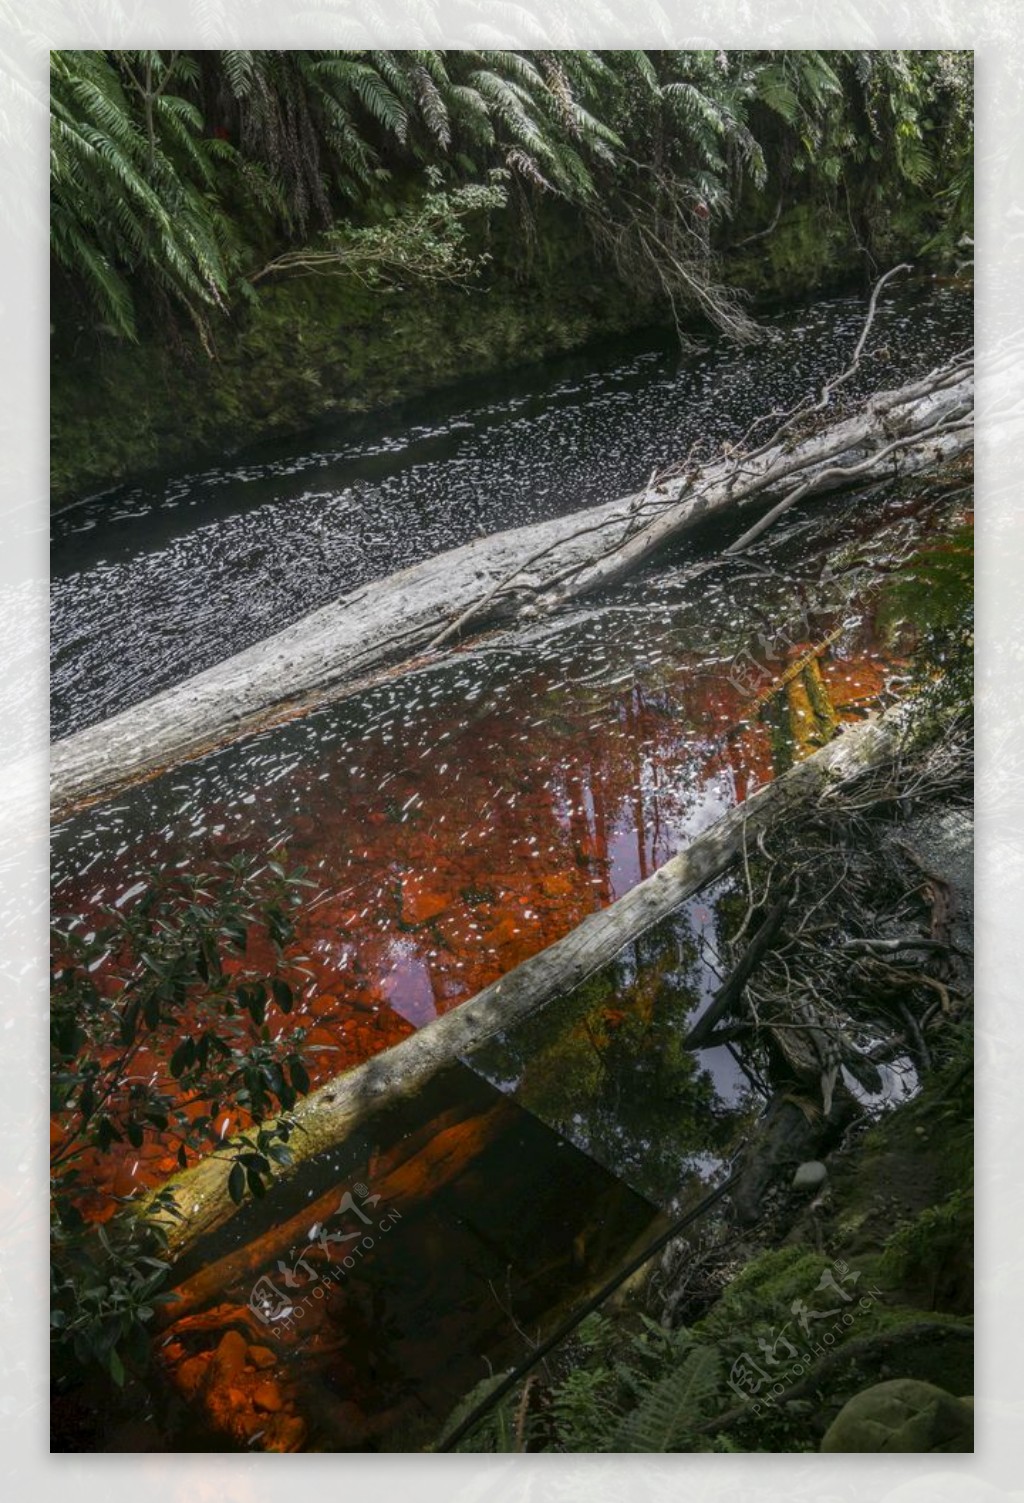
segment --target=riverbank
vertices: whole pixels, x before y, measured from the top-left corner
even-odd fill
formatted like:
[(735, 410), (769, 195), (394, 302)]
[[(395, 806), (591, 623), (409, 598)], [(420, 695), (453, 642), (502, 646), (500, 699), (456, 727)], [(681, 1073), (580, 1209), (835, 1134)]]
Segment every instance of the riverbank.
[[(670, 322), (668, 306), (636, 292), (599, 263), (576, 222), (553, 211), (528, 268), (517, 245), (499, 246), (484, 278), (473, 288), (416, 284), (390, 291), (368, 288), (354, 278), (337, 275), (295, 277), (264, 285), (255, 299), (219, 324), (211, 352), (185, 328), (161, 324), (143, 331), (137, 344), (115, 339), (61, 311), (51, 364), (51, 501), (57, 508), (160, 466), (194, 464), (267, 438), (299, 434), (334, 416), (372, 412), (470, 377), (488, 375), (579, 349), (601, 338)], [(750, 294), (755, 313), (819, 293), (865, 286), (882, 263), (917, 258), (935, 226), (926, 197), (916, 193), (890, 212), (870, 246), (859, 239), (848, 222), (809, 201), (786, 206), (769, 234), (761, 235), (748, 214), (732, 228), (722, 265), (723, 282)], [(694, 317), (695, 338), (709, 333)]]
[[(919, 989), (928, 971), (945, 976), (950, 993), (925, 1014), (914, 1063), (901, 1066), (905, 1093), (882, 1108), (849, 1105), (845, 1127), (830, 1134), (806, 1089), (791, 1079), (783, 1100), (798, 1123), (787, 1146), (776, 1132), (753, 1221), (741, 1203), (752, 1159), (763, 1158), (776, 1113), (768, 1111), (738, 1162), (738, 1183), (720, 1204), (633, 1277), (532, 1373), (524, 1363), (519, 1384), (489, 1409), (487, 1379), (454, 1411), (436, 1444), (468, 1451), (970, 1451), (973, 1443), (973, 1219), (972, 820), (964, 798), (969, 762), (961, 763), (959, 788), (946, 766), (934, 786), (948, 789), (891, 827), (862, 824), (856, 839), (844, 841), (844, 860), (877, 866), (880, 848), (909, 855), (913, 864), (927, 864), (934, 913), (940, 910), (950, 950), (945, 968), (934, 957), (902, 983)], [(850, 990), (816, 997), (844, 1012), (852, 1004)], [(454, 1430), (479, 1408), (478, 1422), (458, 1441)], [(856, 963), (851, 973), (853, 995), (864, 997)], [(832, 907), (816, 910), (828, 928)], [(886, 926), (884, 900), (874, 918)], [(765, 874), (759, 857), (754, 883)], [(801, 833), (813, 841), (813, 822)]]

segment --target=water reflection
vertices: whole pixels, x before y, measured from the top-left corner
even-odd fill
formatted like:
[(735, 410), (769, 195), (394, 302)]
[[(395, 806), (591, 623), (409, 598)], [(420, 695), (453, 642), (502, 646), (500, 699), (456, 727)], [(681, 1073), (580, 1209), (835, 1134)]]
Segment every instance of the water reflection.
[[(758, 706), (730, 670), (740, 649), (754, 650), (782, 684), (787, 663), (764, 660), (772, 645), (764, 623), (788, 621), (799, 654), (809, 579), (821, 592), (814, 624), (829, 640), (814, 666), (836, 718), (852, 719), (886, 698), (888, 676), (899, 669), (900, 645), (875, 627), (876, 596), (840, 569), (822, 570), (822, 558), (888, 556), (941, 526), (936, 506), (881, 491), (854, 511), (838, 502), (819, 511), (814, 543), (796, 520), (791, 548), (775, 542), (771, 573), (730, 570), (686, 581), (639, 581), (606, 605), (591, 607), (533, 634), (458, 656), (445, 667), (401, 678), (179, 770), (58, 828), (53, 851), (54, 907), (88, 925), (97, 905), (122, 899), (150, 868), (169, 869), (286, 841), (289, 861), (309, 867), (318, 893), (300, 919), (296, 949), (308, 958), (308, 983), (282, 1028), (307, 1027), (313, 1080), (322, 1080), (370, 1056), (474, 994), (643, 879), (800, 750), (784, 713)], [(162, 1171), (163, 1157), (154, 1150), (115, 1158), (119, 1194)]]
[(266, 1204), (247, 1207), (224, 1231), (195, 1248), (178, 1268), (177, 1302), (162, 1310), (153, 1359), (180, 1402), (165, 1407), (161, 1432), (105, 1437), (107, 1449), (397, 1451), (418, 1449), (431, 1442), (455, 1403), (490, 1371), (523, 1359), (532, 1340), (601, 1284), (639, 1241), (661, 1229), (657, 1209), (462, 1066), (451, 1066), (411, 1102), (393, 1107), (338, 1148), (310, 1162)]
[(686, 1033), (724, 979), (719, 968), (720, 901), (728, 884), (721, 884), (684, 904), (671, 919), (626, 948), (607, 968), (575, 991), (475, 1051), (471, 1064), (575, 1145), (659, 1205), (677, 1204), (723, 1176), (727, 1162), (764, 1105), (764, 1096), (740, 1055), (723, 1046), (694, 1053), (681, 1047)]

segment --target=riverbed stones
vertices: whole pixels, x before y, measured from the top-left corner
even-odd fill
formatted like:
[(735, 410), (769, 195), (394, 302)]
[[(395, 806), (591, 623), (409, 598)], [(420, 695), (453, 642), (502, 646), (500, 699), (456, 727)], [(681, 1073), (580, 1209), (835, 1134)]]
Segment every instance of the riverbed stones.
[(240, 1332), (233, 1330), (227, 1330), (220, 1342), (213, 1357), (213, 1365), (217, 1378), (224, 1381), (245, 1368), (247, 1354), (247, 1342)]
[(816, 1160), (809, 1160), (800, 1164), (795, 1171), (792, 1181), (792, 1189), (800, 1192), (809, 1193), (818, 1189), (826, 1182), (828, 1175), (828, 1170), (823, 1162)]
[(252, 1398), (254, 1406), (258, 1409), (272, 1413), (281, 1410), (283, 1403), (281, 1392), (277, 1384), (270, 1379), (259, 1384), (253, 1391)]
[(447, 893), (432, 891), (424, 885), (421, 879), (411, 873), (402, 876), (401, 905), (401, 914), (402, 922), (412, 928), (418, 927), (436, 917), (449, 907), (451, 900)]

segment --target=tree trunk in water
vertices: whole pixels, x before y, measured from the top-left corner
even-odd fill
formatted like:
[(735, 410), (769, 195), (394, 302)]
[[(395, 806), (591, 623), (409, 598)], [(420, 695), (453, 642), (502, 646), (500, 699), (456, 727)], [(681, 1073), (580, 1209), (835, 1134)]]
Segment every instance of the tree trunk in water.
[[(55, 820), (247, 734), (359, 689), (399, 662), (409, 667), (464, 630), (527, 619), (624, 578), (670, 542), (705, 520), (770, 502), (769, 518), (806, 495), (932, 467), (961, 453), (972, 441), (973, 367), (964, 361), (895, 392), (874, 396), (852, 416), (800, 440), (792, 436), (726, 457), (692, 474), (580, 513), (481, 539), (368, 585), (314, 612), (286, 629), (167, 691), (53, 745), (51, 760), (51, 816)], [(729, 551), (745, 546), (762, 524), (757, 523)]]
[[(336, 1145), (381, 1107), (416, 1094), (431, 1077), (453, 1061), (580, 984), (607, 965), (628, 944), (672, 913), (683, 901), (723, 873), (756, 834), (809, 800), (835, 796), (866, 770), (889, 764), (919, 734), (912, 725), (908, 734), (905, 708), (899, 706), (844, 734), (761, 789), (714, 824), (685, 850), (609, 907), (590, 916), (566, 936), (525, 961), (458, 1008), (424, 1026), (416, 1034), (308, 1094), (288, 1115), (297, 1125), (289, 1140), (293, 1164), (271, 1166), (274, 1179), (287, 1179), (301, 1163)], [(171, 1192), (181, 1219), (163, 1213), (150, 1194), (125, 1213), (161, 1222), (168, 1238), (172, 1257), (228, 1220), (236, 1208), (227, 1190), (232, 1158), (223, 1150), (168, 1180), (161, 1193)]]

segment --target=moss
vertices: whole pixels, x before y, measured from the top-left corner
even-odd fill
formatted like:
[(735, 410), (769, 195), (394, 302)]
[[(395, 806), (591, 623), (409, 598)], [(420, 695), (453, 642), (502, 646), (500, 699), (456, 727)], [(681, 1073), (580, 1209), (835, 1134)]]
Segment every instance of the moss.
[[(641, 298), (596, 260), (579, 220), (555, 204), (542, 210), (529, 257), (508, 222), (494, 225), (485, 246), (493, 257), (485, 283), (473, 290), (414, 286), (396, 292), (370, 290), (349, 276), (313, 276), (268, 283), (217, 329), (212, 359), (193, 334), (173, 330), (153, 314), (135, 346), (98, 333), (56, 286), (54, 320), (57, 331), (51, 365), (51, 488), (57, 505), (153, 467), (197, 462), (264, 438), (300, 433), (327, 417), (376, 409), (466, 378), (579, 348), (591, 339), (667, 320), (667, 311)], [(762, 303), (780, 302), (864, 279), (867, 262), (847, 217), (807, 201), (789, 204), (771, 235), (724, 253), (724, 277)], [(919, 244), (924, 233), (917, 201), (893, 207), (888, 233), (903, 253)], [(728, 232), (734, 242), (751, 233), (742, 217)], [(756, 208), (746, 217), (756, 228)]]
[(879, 1265), (882, 1276), (914, 1294), (919, 1302), (930, 1309), (970, 1309), (973, 1275), (971, 1251), (973, 1227), (973, 1196), (968, 1188), (955, 1191), (937, 1206), (928, 1207), (896, 1230), (886, 1242)]
[(820, 289), (841, 284), (862, 272), (864, 259), (848, 233), (816, 204), (796, 202), (785, 209), (772, 233), (745, 246), (741, 245), (727, 254), (724, 264), (724, 278), (731, 285), (744, 288), (758, 301), (773, 301), (782, 298), (798, 298)]
[(400, 291), (371, 291), (352, 278), (339, 276), (295, 278), (267, 285), (252, 302), (218, 328), (212, 359), (195, 336), (153, 326), (133, 346), (79, 328), (75, 344), (73, 311), (62, 309), (55, 323), (74, 337), (55, 344), (51, 367), (51, 489), (57, 504), (157, 465), (191, 462), (265, 438), (301, 432), (327, 417), (376, 409), (452, 382), (579, 347), (589, 339), (640, 326), (654, 315), (623, 286), (602, 280), (580, 260), (580, 247), (555, 230), (551, 269), (542, 279), (522, 280), (508, 263), (477, 288), (413, 287)]
[(805, 1245), (790, 1245), (766, 1250), (753, 1257), (738, 1273), (709, 1313), (695, 1328), (695, 1333), (712, 1340), (724, 1339), (744, 1330), (754, 1331), (755, 1326), (781, 1326), (789, 1316), (791, 1303), (798, 1298), (805, 1298), (818, 1282), (824, 1262), (822, 1255)]

